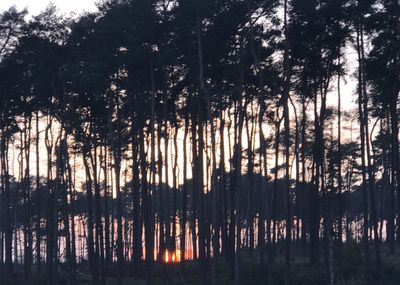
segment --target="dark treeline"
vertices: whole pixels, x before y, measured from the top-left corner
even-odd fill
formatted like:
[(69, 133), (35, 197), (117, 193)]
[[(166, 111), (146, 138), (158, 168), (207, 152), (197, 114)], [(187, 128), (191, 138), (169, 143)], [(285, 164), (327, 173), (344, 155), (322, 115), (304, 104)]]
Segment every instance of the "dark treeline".
[[(400, 158), (399, 154), (400, 28), (400, 6), (397, 0), (170, 0), (117, 0), (101, 2), (98, 11), (72, 19), (60, 16), (53, 5), (28, 20), (27, 11), (12, 7), (0, 14), (0, 214), (0, 284), (58, 283), (129, 284), (136, 278), (145, 278), (146, 284), (177, 283), (176, 278), (194, 275), (199, 284), (249, 284), (249, 276), (268, 284), (296, 284), (300, 264), (322, 276), (315, 284), (339, 284), (356, 264), (379, 279), (400, 242)], [(357, 83), (350, 101), (348, 79)], [(349, 251), (358, 251), (357, 258), (349, 259)]]

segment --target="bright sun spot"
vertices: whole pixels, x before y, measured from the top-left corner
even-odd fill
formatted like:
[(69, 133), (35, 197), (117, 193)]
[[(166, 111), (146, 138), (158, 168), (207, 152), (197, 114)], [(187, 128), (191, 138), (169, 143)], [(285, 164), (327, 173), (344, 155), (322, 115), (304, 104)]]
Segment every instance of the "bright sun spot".
[(176, 263), (181, 261), (181, 255), (179, 250), (174, 251), (170, 252), (169, 250), (165, 250), (164, 257), (164, 262), (167, 263)]

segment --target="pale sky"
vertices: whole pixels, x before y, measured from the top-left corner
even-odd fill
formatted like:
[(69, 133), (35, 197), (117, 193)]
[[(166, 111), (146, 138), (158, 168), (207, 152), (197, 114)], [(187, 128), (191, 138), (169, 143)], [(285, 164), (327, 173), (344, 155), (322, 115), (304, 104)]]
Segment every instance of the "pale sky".
[(84, 11), (94, 11), (97, 9), (95, 3), (99, 1), (95, 0), (51, 0), (53, 1), (47, 0), (0, 0), (0, 11), (3, 11), (14, 5), (19, 9), (22, 9), (26, 7), (31, 15), (35, 15), (39, 13), (47, 7), (51, 3), (55, 4), (59, 9), (61, 13), (69, 14), (71, 12), (80, 13)]

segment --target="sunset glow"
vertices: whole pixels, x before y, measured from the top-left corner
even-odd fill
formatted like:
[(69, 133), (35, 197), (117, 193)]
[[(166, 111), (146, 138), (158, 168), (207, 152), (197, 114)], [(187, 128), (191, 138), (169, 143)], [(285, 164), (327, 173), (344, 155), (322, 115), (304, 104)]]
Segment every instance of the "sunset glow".
[(400, 8), (396, 0), (51, 0), (0, 0), (0, 285), (52, 285), (63, 284), (121, 285), (138, 284), (289, 285), (400, 284), (400, 261), (397, 255), (400, 237)]
[(177, 263), (181, 261), (181, 252), (179, 250), (173, 251), (172, 252), (167, 249), (164, 254), (164, 262), (167, 263)]

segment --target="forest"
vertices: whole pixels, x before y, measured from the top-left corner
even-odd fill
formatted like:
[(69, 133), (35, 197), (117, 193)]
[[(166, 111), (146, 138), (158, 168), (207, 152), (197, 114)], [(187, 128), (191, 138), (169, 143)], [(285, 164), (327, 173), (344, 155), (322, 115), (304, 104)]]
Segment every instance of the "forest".
[(36, 16), (12, 6), (0, 14), (0, 285), (22, 284), (119, 285), (125, 284), (298, 285), (323, 285), (400, 284), (400, 155), (399, 151), (400, 37), (400, 2), (392, 0), (103, 0), (97, 4), (99, 10), (74, 16), (60, 14), (53, 3)]

